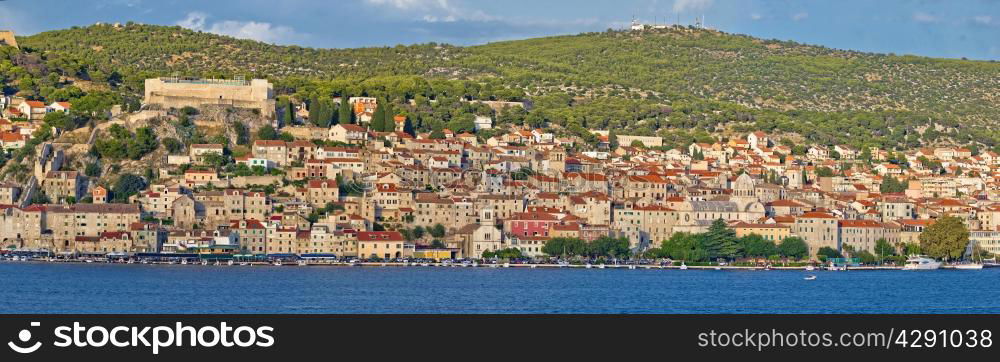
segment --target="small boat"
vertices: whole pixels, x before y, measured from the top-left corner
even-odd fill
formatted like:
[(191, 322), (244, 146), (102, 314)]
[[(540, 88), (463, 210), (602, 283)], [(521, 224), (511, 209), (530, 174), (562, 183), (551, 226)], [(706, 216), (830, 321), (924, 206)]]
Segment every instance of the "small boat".
[(635, 270), (636, 268), (636, 266), (634, 265), (629, 265), (628, 268), (630, 270)]
[(208, 261), (207, 260), (203, 260), (201, 263), (202, 266), (206, 266), (208, 265)]
[(810, 281), (812, 280), (816, 280), (817, 277), (814, 275), (809, 275), (804, 278), (804, 280)]
[(277, 266), (282, 266), (282, 263), (279, 261), (274, 261), (272, 264), (272, 265)]
[(599, 264), (598, 267), (598, 269), (603, 269), (605, 268), (605, 264)]
[(510, 266), (510, 264), (508, 263), (504, 263), (503, 266), (505, 268), (509, 268)]
[(227, 265), (231, 266), (234, 265), (234, 261), (233, 260), (229, 260), (227, 263)]
[(980, 270), (984, 268), (983, 264), (974, 263), (970, 263), (968, 264), (958, 264), (953, 266), (954, 269), (963, 270)]
[[(242, 262), (238, 265), (242, 266), (246, 266), (250, 264), (246, 262)], [(231, 263), (230, 265), (232, 265)]]
[(592, 268), (592, 265), (588, 263), (589, 264), (586, 264), (585, 268), (588, 269)]
[(722, 267), (718, 267), (718, 266), (714, 268), (714, 270), (719, 271), (723, 270), (720, 268)]
[(186, 259), (182, 259), (181, 261), (181, 265), (186, 265), (188, 264), (188, 260)]
[(560, 261), (558, 264), (560, 268), (564, 268), (569, 266), (569, 263), (564, 261)]
[(532, 264), (530, 267), (532, 269), (534, 269), (538, 266), (536, 265)]
[(686, 270), (688, 269), (688, 265), (687, 267), (686, 263), (682, 262), (681, 267), (680, 265), (680, 270)]
[[(301, 260), (296, 263), (300, 266), (307, 266), (306, 261), (302, 260)], [(383, 266), (385, 265), (383, 262)]]
[(816, 268), (812, 265), (807, 265), (809, 266), (806, 266), (805, 270), (808, 271), (814, 271), (815, 269)]

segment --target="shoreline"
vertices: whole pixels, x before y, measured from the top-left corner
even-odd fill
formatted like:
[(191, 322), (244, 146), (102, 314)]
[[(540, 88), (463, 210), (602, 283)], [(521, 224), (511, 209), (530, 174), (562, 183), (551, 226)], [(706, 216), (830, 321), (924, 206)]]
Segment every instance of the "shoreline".
[[(167, 265), (188, 266), (247, 267), (253, 266), (260, 267), (287, 267), (291, 266), (308, 267), (384, 267), (405, 268), (409, 267), (442, 268), (507, 268), (530, 269), (598, 269), (651, 270), (700, 270), (729, 271), (886, 271), (891, 270), (900, 271), (904, 270), (902, 266), (860, 266), (837, 270), (826, 267), (815, 267), (811, 270), (806, 266), (786, 267), (728, 266), (694, 266), (654, 265), (606, 264), (571, 264), (567, 265), (553, 264), (525, 264), (503, 263), (470, 264), (456, 263), (429, 262), (425, 263), (411, 262), (406, 263), (400, 262), (322, 262), (318, 261), (306, 262), (283, 262), (279, 263), (269, 262), (219, 263), (210, 263), (144, 262), (126, 262), (71, 260), (25, 260), (21, 261), (5, 260), (0, 260), (0, 263), (60, 263), (83, 264), (146, 265), (163, 266)], [(939, 269), (959, 270), (953, 266), (944, 265)]]

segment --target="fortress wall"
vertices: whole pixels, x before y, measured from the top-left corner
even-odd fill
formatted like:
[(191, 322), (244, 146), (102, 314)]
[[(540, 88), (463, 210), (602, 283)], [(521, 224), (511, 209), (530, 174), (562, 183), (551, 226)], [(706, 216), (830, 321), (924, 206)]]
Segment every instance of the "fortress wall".
[(14, 31), (0, 30), (0, 44), (4, 44), (18, 48), (17, 42), (16, 41)]
[(145, 96), (144, 103), (149, 104), (159, 104), (167, 108), (198, 107), (205, 105), (226, 105), (241, 108), (259, 109), (264, 116), (269, 117), (273, 116), (275, 103), (273, 89), (269, 81), (256, 79), (245, 85), (218, 83), (165, 82), (160, 78), (145, 80)]

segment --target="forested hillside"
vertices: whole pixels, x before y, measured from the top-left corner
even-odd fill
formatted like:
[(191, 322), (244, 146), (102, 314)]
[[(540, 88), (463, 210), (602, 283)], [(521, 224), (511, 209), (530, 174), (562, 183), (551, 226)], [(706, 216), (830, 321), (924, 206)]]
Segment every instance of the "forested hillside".
[[(553, 125), (581, 135), (586, 128), (629, 128), (634, 133), (664, 135), (670, 146), (680, 146), (722, 132), (755, 129), (794, 133), (821, 144), (844, 143), (902, 148), (944, 142), (996, 148), (1000, 139), (995, 125), (1000, 123), (1000, 63), (861, 53), (689, 28), (636, 32), (615, 31), (504, 42), (466, 48), (435, 44), (359, 49), (319, 49), (272, 45), (165, 26), (129, 25), (120, 27), (94, 26), (48, 32), (18, 39), (24, 51), (40, 56), (41, 66), (64, 77), (106, 84), (123, 97), (141, 92), (142, 78), (175, 74), (211, 77), (267, 77), (277, 84), (281, 93), (306, 102), (335, 95), (370, 95), (392, 100), (399, 112), (409, 114), (421, 129), (468, 126), (468, 116), (485, 110), (458, 103), (459, 96), (468, 99), (532, 100), (533, 110), (499, 117), (506, 122)], [(59, 88), (34, 90), (20, 82), (8, 82), (7, 89), (49, 98)]]

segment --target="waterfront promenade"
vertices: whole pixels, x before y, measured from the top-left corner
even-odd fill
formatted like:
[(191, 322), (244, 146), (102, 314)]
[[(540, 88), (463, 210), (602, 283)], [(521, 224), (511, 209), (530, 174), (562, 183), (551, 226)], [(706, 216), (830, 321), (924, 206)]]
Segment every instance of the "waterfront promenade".
[[(71, 259), (34, 259), (19, 261), (4, 260), (0, 262), (15, 263), (48, 263), (121, 264), (176, 265), (181, 266), (192, 265), (228, 267), (246, 267), (250, 266), (263, 267), (381, 267), (402, 268), (408, 267), (443, 268), (509, 268), (532, 269), (572, 269), (667, 270), (765, 271), (769, 270), (780, 271), (801, 271), (826, 270), (845, 271), (842, 269), (832, 269), (828, 267), (819, 265), (803, 266), (768, 266), (700, 265), (676, 265), (668, 263), (652, 264), (599, 264), (567, 263), (563, 264), (543, 263), (515, 263), (441, 262), (393, 262), (309, 261), (301, 260), (297, 262), (264, 262), (260, 261), (248, 262), (180, 262), (148, 261), (144, 262), (128, 261), (106, 261)], [(848, 266), (845, 270), (860, 271), (903, 270), (903, 266)], [(943, 265), (941, 269), (954, 269), (953, 265)]]

